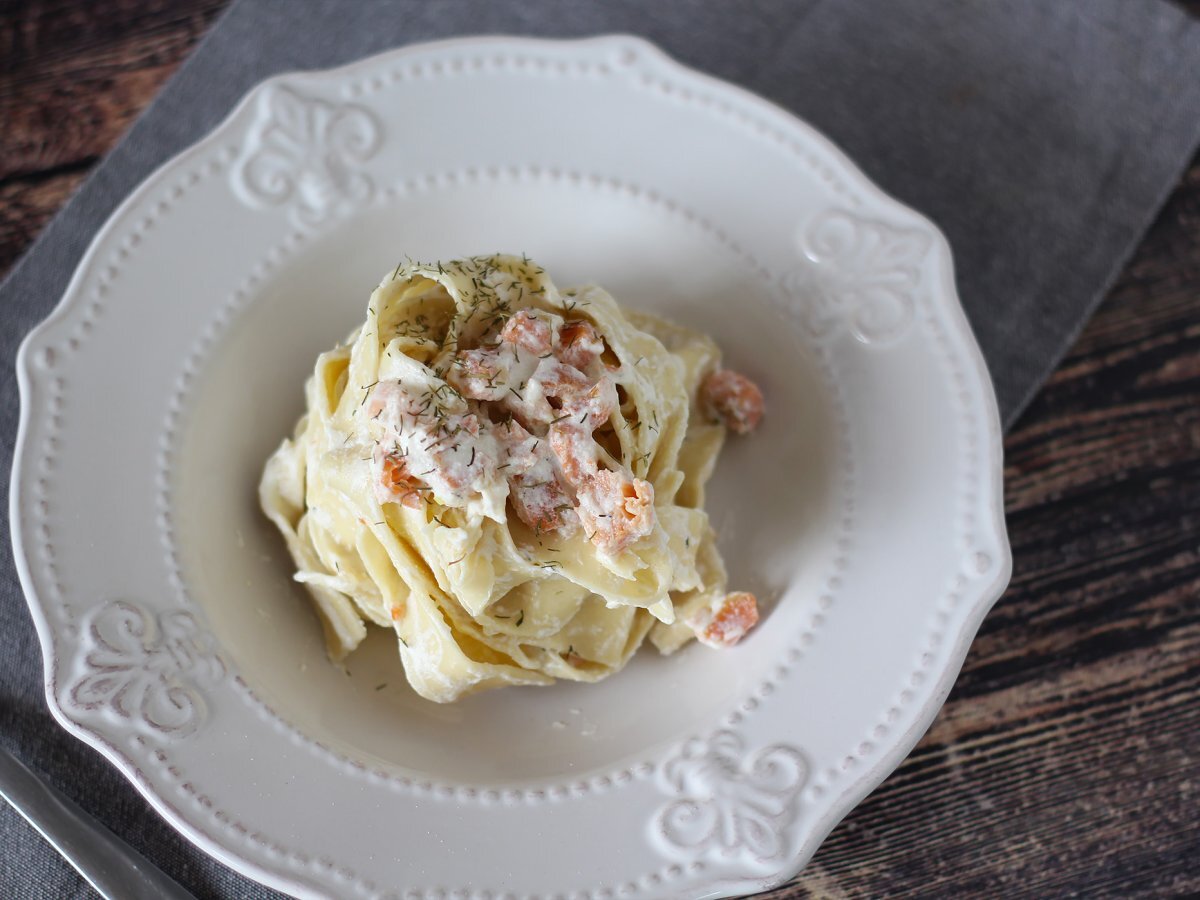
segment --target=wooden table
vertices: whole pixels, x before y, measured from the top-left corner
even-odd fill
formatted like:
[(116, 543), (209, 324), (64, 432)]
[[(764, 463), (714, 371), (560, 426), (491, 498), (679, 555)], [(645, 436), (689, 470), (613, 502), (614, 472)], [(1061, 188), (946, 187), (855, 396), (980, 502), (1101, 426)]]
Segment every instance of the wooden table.
[[(1095, 318), (1006, 442), (1006, 504), (1016, 566), (1010, 588), (985, 621), (944, 711), (905, 763), (836, 829), (798, 880), (769, 896), (930, 897), (1161, 896), (1200, 892), (1200, 198), (1198, 156)], [(0, 1), (0, 271), (2, 275), (165, 81), (224, 6), (224, 0), (108, 0), (104, 3)]]

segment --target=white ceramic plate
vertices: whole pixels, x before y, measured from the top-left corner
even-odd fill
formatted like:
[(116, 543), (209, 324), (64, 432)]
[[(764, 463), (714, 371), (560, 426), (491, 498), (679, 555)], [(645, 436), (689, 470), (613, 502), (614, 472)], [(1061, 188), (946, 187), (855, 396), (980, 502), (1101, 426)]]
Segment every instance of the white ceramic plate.
[[(473, 39), (408, 48), (333, 71), (279, 76), (256, 88), (214, 133), (148, 178), (97, 236), (58, 309), (25, 340), (18, 362), (23, 406), (10, 509), (20, 571), (45, 652), (47, 700), (64, 727), (104, 752), (174, 826), (214, 856), (254, 878), (299, 895), (453, 897), (705, 897), (760, 890), (794, 875), (840, 818), (899, 763), (941, 706), (981, 617), (1006, 583), (1011, 563), (1001, 516), (1001, 450), (995, 398), (957, 300), (948, 245), (928, 221), (883, 195), (830, 143), (788, 114), (736, 88), (682, 68), (645, 43), (622, 36), (577, 42)], [(708, 502), (734, 586), (756, 591), (767, 613), (751, 637), (729, 652), (694, 646), (667, 660), (645, 650), (625, 672), (599, 685), (505, 690), (438, 707), (408, 691), (389, 638), (381, 633), (341, 671), (327, 663), (318, 627), (279, 539), (257, 510), (255, 488), (263, 461), (302, 411), (302, 385), (316, 355), (362, 319), (369, 289), (400, 257), (445, 258), (498, 250), (529, 253), (563, 285), (595, 280), (631, 307), (652, 308), (716, 336), (731, 363), (763, 384), (770, 410), (764, 429), (727, 445)]]

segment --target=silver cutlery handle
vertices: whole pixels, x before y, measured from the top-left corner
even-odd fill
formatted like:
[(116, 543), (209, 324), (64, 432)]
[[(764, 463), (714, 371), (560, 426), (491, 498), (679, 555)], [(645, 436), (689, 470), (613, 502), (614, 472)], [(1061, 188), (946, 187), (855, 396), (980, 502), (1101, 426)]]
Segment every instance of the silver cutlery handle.
[(107, 900), (194, 900), (190, 894), (74, 802), (40, 778), (4, 748), (0, 747), (0, 794)]

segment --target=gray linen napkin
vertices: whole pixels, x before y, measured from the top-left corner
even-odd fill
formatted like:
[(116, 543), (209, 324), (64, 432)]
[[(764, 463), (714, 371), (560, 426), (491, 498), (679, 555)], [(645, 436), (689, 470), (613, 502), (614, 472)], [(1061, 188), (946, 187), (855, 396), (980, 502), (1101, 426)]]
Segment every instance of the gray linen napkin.
[[(629, 0), (242, 0), (231, 8), (141, 119), (49, 227), (0, 289), (0, 469), (10, 467), (18, 401), (13, 370), (14, 349), (24, 333), (51, 310), (94, 232), (124, 196), (153, 168), (203, 135), (260, 79), (283, 70), (327, 67), (406, 43), (477, 32), (573, 37), (622, 31), (646, 36), (683, 62), (750, 88), (798, 114), (836, 140), (882, 188), (934, 219), (948, 235), (955, 253), (960, 293), (990, 367), (1006, 424), (1012, 422), (1073, 339), (1164, 200), (1200, 138), (1200, 26), (1175, 7), (1160, 2), (1009, 0), (677, 0), (654, 3)], [(40, 654), (5, 539), (0, 546), (0, 730), (4, 742), (199, 896), (260, 897), (275, 895), (213, 862), (174, 833), (109, 765), (51, 721), (42, 695)], [(0, 813), (0, 896), (86, 897), (79, 878), (6, 806)]]

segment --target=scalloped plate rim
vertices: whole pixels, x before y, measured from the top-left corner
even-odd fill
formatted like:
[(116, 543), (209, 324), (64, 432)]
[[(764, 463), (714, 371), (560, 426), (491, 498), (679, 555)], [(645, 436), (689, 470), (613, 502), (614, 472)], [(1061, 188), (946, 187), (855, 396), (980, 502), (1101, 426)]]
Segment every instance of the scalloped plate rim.
[(72, 718), (59, 704), (56, 692), (58, 670), (57, 635), (50, 623), (27, 562), (21, 513), (22, 475), (28, 465), (34, 401), (45, 383), (30, 358), (45, 334), (68, 319), (82, 301), (81, 287), (96, 266), (101, 244), (124, 224), (130, 211), (173, 171), (208, 151), (272, 86), (333, 80), (412, 55), (484, 45), (583, 48), (632, 46), (677, 75), (703, 82), (709, 89), (733, 96), (739, 104), (749, 105), (829, 152), (845, 176), (891, 209), (905, 213), (933, 238), (944, 298), (930, 294), (949, 314), (953, 336), (980, 380), (987, 432), (982, 446), (991, 449), (987, 528), (1001, 552), (994, 576), (963, 596), (972, 608), (958, 630), (955, 645), (928, 700), (919, 708), (913, 723), (874, 766), (854, 778), (812, 828), (789, 864), (770, 876), (721, 882), (706, 896), (726, 896), (726, 889), (770, 890), (791, 880), (806, 866), (830, 832), (905, 759), (936, 718), (956, 680), (982, 621), (1007, 587), (1012, 571), (1012, 556), (1003, 513), (1003, 449), (999, 411), (985, 360), (968, 322), (955, 283), (952, 249), (939, 227), (925, 215), (887, 194), (831, 139), (791, 111), (747, 89), (681, 63), (647, 39), (624, 33), (608, 33), (580, 38), (537, 38), (505, 34), (464, 36), (400, 46), (332, 68), (281, 72), (258, 81), (210, 131), (154, 168), (117, 205), (91, 239), (54, 309), (21, 340), (15, 359), (20, 405), (10, 479), (9, 520), (15, 565), (43, 654), (43, 687), (52, 716), (67, 731), (106, 757), (168, 823), (203, 851), (229, 867), (268, 886), (302, 896), (320, 896), (307, 885), (232, 852), (196, 828), (146, 781), (137, 763), (111, 744), (100, 732)]

